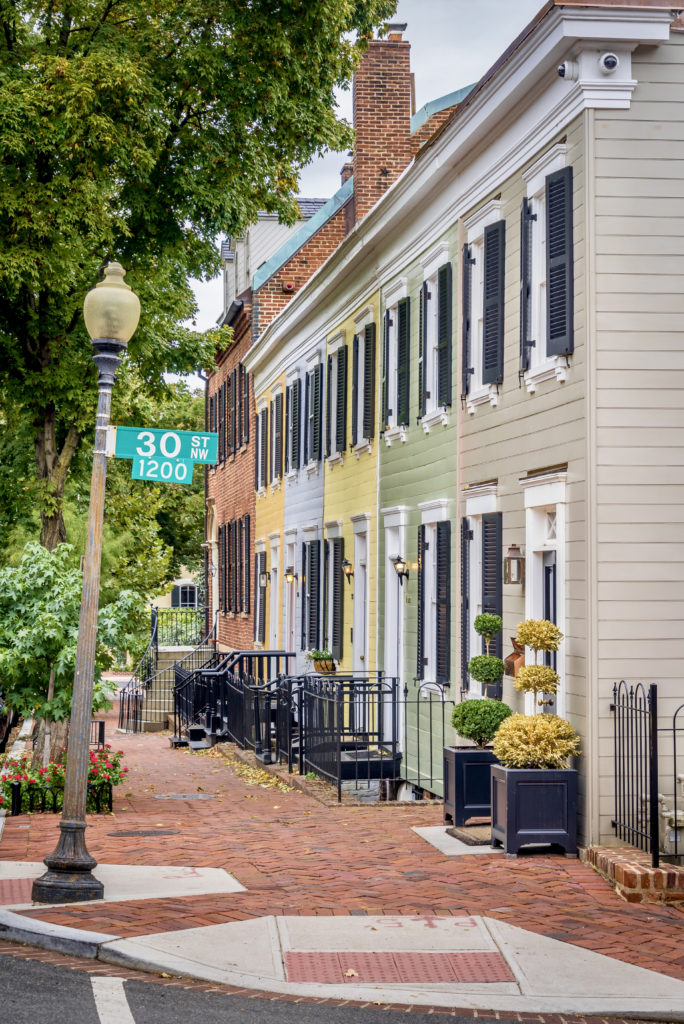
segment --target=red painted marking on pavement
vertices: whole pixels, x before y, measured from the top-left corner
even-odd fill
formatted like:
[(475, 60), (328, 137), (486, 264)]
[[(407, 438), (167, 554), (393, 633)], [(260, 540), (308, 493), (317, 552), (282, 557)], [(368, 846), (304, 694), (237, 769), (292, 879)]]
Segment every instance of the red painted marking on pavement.
[(481, 953), (399, 952), (389, 953), (339, 952), (287, 952), (284, 960), (289, 982), (313, 982), (329, 984), (352, 983), (432, 983), (436, 982), (459, 983), (485, 983), (515, 982), (514, 978), (501, 954), (494, 952)]

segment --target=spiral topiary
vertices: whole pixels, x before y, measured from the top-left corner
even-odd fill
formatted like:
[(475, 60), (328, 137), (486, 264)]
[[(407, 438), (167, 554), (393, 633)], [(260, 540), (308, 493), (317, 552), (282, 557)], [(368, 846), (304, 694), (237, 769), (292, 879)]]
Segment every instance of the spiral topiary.
[(495, 755), (503, 767), (525, 769), (565, 769), (569, 757), (580, 753), (580, 739), (571, 724), (558, 716), (548, 714), (531, 716), (520, 714), (513, 714), (502, 722), (494, 737), (493, 748)]

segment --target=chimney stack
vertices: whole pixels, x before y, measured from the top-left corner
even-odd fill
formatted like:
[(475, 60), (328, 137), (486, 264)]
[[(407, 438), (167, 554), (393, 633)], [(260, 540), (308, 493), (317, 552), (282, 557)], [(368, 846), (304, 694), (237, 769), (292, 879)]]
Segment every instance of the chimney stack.
[(373, 207), (408, 165), (413, 157), (410, 136), (410, 124), (412, 101), (412, 85), (410, 67), (410, 44), (402, 38), (407, 24), (389, 24), (387, 39), (372, 40), (362, 57), (353, 82), (353, 120), (356, 136), (352, 163), (354, 179), (354, 217), (356, 223)]

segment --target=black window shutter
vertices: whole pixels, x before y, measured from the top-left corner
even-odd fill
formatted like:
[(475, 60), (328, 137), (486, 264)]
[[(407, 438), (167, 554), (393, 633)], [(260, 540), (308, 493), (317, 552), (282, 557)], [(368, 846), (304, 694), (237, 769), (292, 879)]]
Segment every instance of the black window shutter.
[(331, 567), (332, 577), (332, 614), (331, 649), (334, 658), (341, 659), (343, 648), (343, 598), (344, 574), (342, 568), (342, 562), (344, 558), (344, 538), (335, 538), (332, 542), (332, 563)]
[(451, 646), (450, 642), (451, 622), (451, 521), (442, 521), (436, 524), (436, 611), (437, 615), (436, 628), (436, 681), (447, 685), (450, 680), (450, 660)]
[(532, 225), (537, 216), (532, 212), (529, 198), (525, 197), (522, 201), (521, 212), (521, 270), (520, 293), (520, 369), (522, 373), (530, 367), (530, 348), (535, 347), (535, 341), (530, 338), (531, 312), (531, 295)]
[(290, 469), (291, 450), (292, 418), (292, 394), (293, 388), (291, 384), (286, 389), (285, 417), (284, 434), (285, 441), (284, 446), (284, 472), (286, 476)]
[(298, 469), (300, 465), (300, 404), (301, 382), (298, 378), (292, 385), (292, 422), (291, 441), (292, 445), (291, 456), (291, 469)]
[(210, 397), (209, 402), (209, 432), (216, 432), (216, 395)]
[(232, 453), (231, 436), (231, 417), (233, 390), (232, 372), (228, 377), (225, 385), (226, 389), (225, 406), (225, 435), (224, 450), (225, 458), (228, 458)]
[(383, 357), (382, 380), (382, 398), (381, 421), (381, 430), (383, 431), (387, 428), (390, 413), (389, 404), (389, 344), (391, 320), (389, 309), (385, 311), (383, 323)]
[(418, 419), (426, 414), (428, 392), (426, 385), (428, 362), (427, 342), (428, 336), (428, 305), (430, 297), (428, 281), (424, 281), (421, 287), (419, 302), (419, 346), (418, 369)]
[(302, 543), (302, 553), (301, 570), (299, 576), (299, 592), (301, 599), (301, 649), (305, 651), (307, 647), (308, 623), (307, 576), (307, 543)]
[[(502, 514), (499, 512), (482, 515), (482, 611), (491, 614), (502, 616)], [(489, 651), (500, 658), (502, 654), (502, 634), (499, 633), (495, 641), (495, 649)], [(485, 649), (485, 643), (483, 638), (483, 654)]]
[(338, 350), (337, 357), (336, 406), (336, 451), (342, 453), (346, 448), (346, 410), (347, 388), (347, 346), (345, 345)]
[(231, 401), (230, 440), (230, 448), (231, 452), (235, 452), (239, 446), (238, 433), (238, 371), (236, 367), (232, 372), (231, 377)]
[(242, 519), (238, 519), (236, 523), (237, 542), (236, 543), (236, 563), (235, 567), (236, 581), (236, 589), (234, 611), (237, 613), (243, 611), (244, 575), (244, 523)]
[(244, 377), (245, 373), (243, 365), (240, 363), (237, 368), (237, 407), (236, 411), (237, 427), (237, 435), (236, 448), (242, 447), (243, 442), (244, 405)]
[(318, 648), (320, 632), (319, 612), (320, 606), (320, 541), (313, 541), (308, 544), (309, 554), (308, 577), (309, 608), (308, 637), (308, 645), (310, 649)]
[(464, 517), (461, 521), (461, 653), (461, 687), (463, 691), (470, 688), (468, 666), (470, 659), (470, 543), (472, 539), (472, 533), (469, 519)]
[(220, 562), (221, 567), (220, 574), (220, 588), (222, 592), (222, 599), (221, 608), (225, 613), (227, 604), (227, 527), (224, 523), (221, 541)]
[(333, 359), (332, 355), (328, 355), (327, 360), (326, 391), (325, 427), (326, 445), (326, 457), (330, 457), (332, 450), (331, 436), (332, 422), (332, 412), (331, 408), (332, 394), (332, 367)]
[(505, 225), (505, 221), (501, 220), (486, 227), (484, 233), (484, 299), (483, 322), (483, 384), (500, 383), (503, 379), (504, 307)]
[(239, 554), (239, 532), (238, 528), (239, 524), (235, 519), (232, 524), (232, 537), (231, 560), (232, 564), (231, 571), (232, 575), (231, 598), (231, 610), (235, 613), (239, 612), (238, 601), (238, 590), (239, 578), (238, 574)]
[(268, 460), (268, 409), (264, 408), (260, 414), (260, 442), (259, 446), (260, 450), (260, 475), (259, 482), (260, 486), (265, 487), (267, 482)]
[(329, 585), (329, 574), (330, 570), (329, 559), (329, 542), (325, 538), (322, 543), (323, 548), (322, 569), (322, 616), (321, 645), (326, 649), (329, 645), (329, 609), (328, 605)]
[(224, 385), (221, 385), (218, 392), (218, 459), (219, 463), (223, 462), (225, 457), (224, 450)]
[(257, 625), (255, 639), (259, 642), (263, 644), (265, 640), (266, 588), (261, 586), (261, 574), (266, 572), (266, 552), (260, 552), (255, 557), (255, 581), (258, 598), (258, 602)]
[(274, 402), (272, 399), (269, 404), (269, 432), (269, 481), (273, 483), (275, 470), (275, 421)]
[(243, 407), (243, 431), (242, 442), (246, 445), (249, 441), (250, 408), (249, 393), (249, 375), (245, 369), (243, 378), (244, 382)]
[(474, 373), (474, 368), (472, 364), (472, 266), (474, 262), (470, 245), (465, 244), (463, 248), (462, 267), (462, 397), (467, 396), (471, 389), (471, 379)]
[(255, 490), (258, 491), (260, 484), (260, 433), (259, 427), (260, 423), (259, 417), (257, 415), (255, 425), (255, 443), (254, 447), (255, 459), (255, 467), (254, 482)]
[(437, 334), (438, 368), (437, 403), (441, 406), (450, 406), (452, 401), (452, 263), (447, 263), (438, 269), (438, 327)]
[(171, 599), (171, 607), (176, 608), (180, 607), (180, 586), (174, 585), (172, 590)]
[(418, 558), (417, 581), (417, 624), (416, 647), (417, 660), (416, 669), (416, 677), (422, 680), (424, 676), (424, 652), (425, 646), (424, 642), (425, 610), (424, 566), (425, 546), (425, 525), (420, 525), (418, 532)]
[(250, 594), (251, 590), (250, 575), (250, 565), (251, 561), (250, 548), (250, 515), (245, 515), (243, 520), (244, 526), (243, 532), (244, 554), (244, 588), (243, 609), (246, 613), (250, 613)]
[(397, 407), (397, 425), (406, 425), (409, 421), (410, 356), (410, 299), (407, 297), (399, 302), (397, 312), (398, 323), (397, 332), (397, 390), (398, 394)]
[(322, 454), (322, 382), (323, 366), (320, 362), (313, 371), (313, 422), (312, 457), (314, 461), (320, 461)]
[(352, 349), (352, 377), (351, 400), (352, 404), (351, 429), (351, 444), (353, 448), (357, 444), (358, 436), (358, 394), (359, 372), (359, 336), (354, 334)]
[(363, 408), (363, 437), (369, 441), (374, 437), (375, 415), (375, 374), (376, 352), (376, 326), (374, 322), (365, 326), (364, 347), (364, 385)]
[(274, 463), (275, 461), (274, 473), (276, 478), (282, 478), (283, 471), (283, 396), (280, 392), (275, 399), (275, 419), (274, 442)]
[(226, 579), (225, 584), (225, 611), (234, 611), (232, 600), (234, 564), (232, 556), (233, 552), (234, 521), (225, 525), (226, 539), (226, 568), (225, 575)]
[(218, 563), (217, 567), (218, 579), (218, 606), (219, 610), (223, 610), (223, 552), (222, 550), (223, 546), (222, 542), (223, 538), (223, 526), (219, 526), (218, 531), (217, 557)]
[(547, 281), (547, 354), (570, 355), (574, 347), (573, 312), (573, 252), (572, 167), (567, 167), (546, 177), (546, 207), (547, 229), (546, 261)]

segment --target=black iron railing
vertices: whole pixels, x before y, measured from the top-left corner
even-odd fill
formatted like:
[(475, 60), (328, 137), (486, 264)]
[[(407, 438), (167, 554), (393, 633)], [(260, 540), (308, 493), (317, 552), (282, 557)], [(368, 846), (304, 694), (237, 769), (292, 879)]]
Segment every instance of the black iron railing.
[(202, 607), (196, 608), (165, 608), (155, 609), (157, 620), (157, 647), (177, 646), (184, 647), (195, 647), (201, 640), (205, 633), (206, 609)]
[(435, 682), (414, 682), (413, 689), (405, 686), (400, 707), (403, 759), (401, 771), (403, 780), (418, 788), (441, 797), (444, 793), (444, 770), (443, 749), (450, 743), (452, 731), (451, 720), (455, 703), (443, 685)]
[(614, 717), (614, 755), (615, 809), (612, 823), (616, 836), (631, 845), (651, 853), (652, 867), (659, 865), (658, 799), (658, 760), (657, 685), (651, 684), (647, 687), (642, 684), (629, 686), (624, 680), (613, 686), (613, 702), (610, 707)]
[[(10, 785), (11, 790), (9, 816), (17, 816), (23, 813), (32, 813), (45, 812), (58, 813), (62, 810), (63, 800), (63, 789), (24, 781), (13, 781)], [(98, 813), (112, 812), (113, 806), (113, 788), (110, 782), (88, 783), (87, 792), (88, 811)]]
[[(210, 663), (216, 654), (216, 622), (210, 632), (182, 659), (148, 676), (144, 676), (145, 669), (142, 658), (131, 679), (120, 692), (119, 719), (119, 728), (128, 732), (141, 732), (145, 720), (165, 727), (175, 712), (174, 694), (176, 686), (192, 676), (198, 669)], [(157, 630), (152, 641), (156, 644)]]

